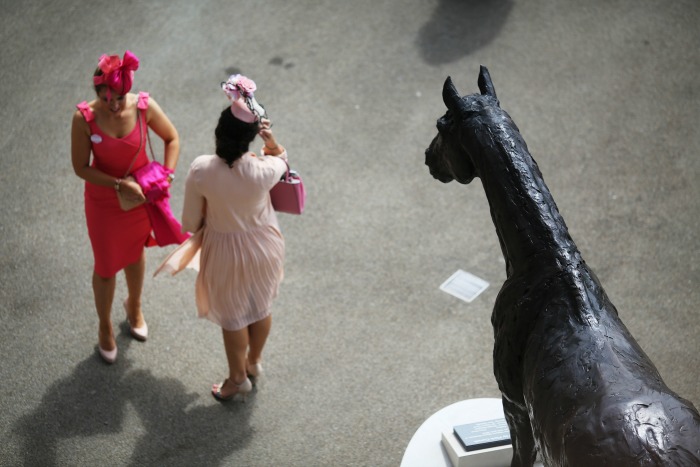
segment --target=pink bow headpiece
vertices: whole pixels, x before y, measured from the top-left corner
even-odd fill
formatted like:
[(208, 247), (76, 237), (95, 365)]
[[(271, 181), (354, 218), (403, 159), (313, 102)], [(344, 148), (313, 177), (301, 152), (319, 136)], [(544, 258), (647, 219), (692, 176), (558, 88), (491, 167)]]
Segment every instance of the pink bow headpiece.
[(129, 92), (132, 86), (134, 71), (138, 69), (139, 65), (139, 59), (131, 51), (125, 51), (123, 59), (121, 59), (116, 55), (109, 56), (105, 54), (101, 56), (98, 63), (98, 67), (104, 74), (93, 77), (94, 85), (105, 85), (123, 95)]
[(266, 110), (256, 101), (254, 94), (256, 85), (254, 81), (240, 74), (231, 75), (227, 81), (221, 83), (222, 89), (232, 103), (231, 110), (234, 116), (240, 120), (249, 123), (253, 123), (257, 121), (261, 118), (267, 118)]

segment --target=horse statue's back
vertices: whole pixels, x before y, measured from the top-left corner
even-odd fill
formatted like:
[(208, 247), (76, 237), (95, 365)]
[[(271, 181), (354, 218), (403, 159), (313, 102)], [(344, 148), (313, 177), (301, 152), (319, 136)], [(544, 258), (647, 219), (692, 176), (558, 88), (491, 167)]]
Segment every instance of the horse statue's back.
[(592, 270), (588, 267), (571, 237), (547, 186), (516, 125), (500, 105), (487, 68), (481, 67), (478, 83), (481, 93), (461, 97), (448, 76), (443, 88), (443, 99), (449, 111), (437, 121), (438, 133), (426, 151), (426, 163), (435, 178), (445, 183), (454, 180), (467, 184), (477, 177), (481, 178), (506, 264), (507, 277), (498, 295), (492, 314), (494, 333), (494, 373), (500, 389), (514, 450), (512, 466), (533, 466), (538, 450), (546, 466), (700, 466), (700, 416), (696, 408), (667, 387), (654, 365), (628, 331)]

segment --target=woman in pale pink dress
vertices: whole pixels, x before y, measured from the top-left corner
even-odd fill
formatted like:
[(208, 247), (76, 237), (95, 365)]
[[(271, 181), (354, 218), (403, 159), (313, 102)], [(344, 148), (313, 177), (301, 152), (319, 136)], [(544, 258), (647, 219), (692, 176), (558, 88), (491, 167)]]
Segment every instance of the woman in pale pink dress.
[[(233, 103), (222, 112), (215, 133), (217, 154), (199, 156), (192, 162), (187, 178), (182, 220), (183, 230), (196, 233), (189, 242), (167, 259), (164, 266), (172, 272), (183, 268), (182, 251), (190, 250), (201, 241), (199, 253), (199, 273), (196, 280), (196, 299), (199, 315), (221, 325), (229, 370), (228, 379), (212, 387), (212, 395), (219, 400), (229, 400), (238, 394), (244, 396), (253, 389), (250, 378), (260, 376), (263, 348), (271, 328), (271, 306), (283, 277), (284, 241), (268, 192), (280, 179), (287, 169), (285, 149), (276, 142), (264, 112), (254, 99), (255, 84), (246, 77), (235, 75), (221, 85)], [(264, 142), (261, 157), (249, 151), (249, 145), (259, 134)]]

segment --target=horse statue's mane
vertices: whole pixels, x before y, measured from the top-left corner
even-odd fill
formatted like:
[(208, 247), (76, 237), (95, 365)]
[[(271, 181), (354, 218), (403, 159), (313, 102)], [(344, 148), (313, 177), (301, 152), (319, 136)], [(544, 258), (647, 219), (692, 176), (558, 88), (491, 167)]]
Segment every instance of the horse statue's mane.
[(478, 83), (481, 93), (460, 97), (449, 76), (443, 87), (443, 99), (449, 111), (437, 121), (438, 133), (426, 151), (426, 162), (433, 177), (443, 182), (470, 183), (476, 176), (482, 181), (506, 265), (507, 278), (498, 295), (492, 314), (494, 333), (494, 373), (500, 389), (514, 449), (512, 466), (532, 466), (538, 451), (546, 465), (617, 466), (659, 465), (700, 465), (700, 417), (694, 405), (667, 388), (658, 371), (618, 317), (618, 313), (592, 270), (588, 267), (575, 244), (536, 163), (512, 118), (501, 108), (488, 69), (481, 67)]

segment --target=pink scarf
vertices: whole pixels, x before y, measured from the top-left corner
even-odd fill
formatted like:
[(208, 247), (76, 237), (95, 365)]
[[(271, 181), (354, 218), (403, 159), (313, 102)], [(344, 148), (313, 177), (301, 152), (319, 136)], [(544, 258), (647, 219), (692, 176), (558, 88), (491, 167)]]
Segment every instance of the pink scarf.
[(172, 244), (181, 244), (190, 237), (190, 233), (181, 233), (181, 225), (172, 213), (169, 201), (169, 194), (156, 201), (145, 203), (146, 210), (149, 216), (157, 245), (161, 247)]
[(152, 162), (146, 167), (151, 170), (138, 170), (133, 173), (137, 182), (142, 188), (147, 200), (145, 204), (146, 210), (150, 219), (157, 246), (164, 246), (172, 244), (180, 244), (189, 238), (189, 234), (181, 232), (181, 225), (172, 213), (169, 201), (170, 196), (167, 178), (173, 171), (156, 162)]

